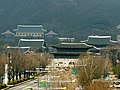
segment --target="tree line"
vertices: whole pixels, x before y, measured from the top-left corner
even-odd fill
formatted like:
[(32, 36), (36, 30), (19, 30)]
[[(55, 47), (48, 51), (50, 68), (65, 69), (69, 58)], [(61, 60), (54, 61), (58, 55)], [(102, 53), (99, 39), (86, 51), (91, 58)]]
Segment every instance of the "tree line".
[(8, 64), (8, 78), (9, 82), (12, 81), (14, 81), (22, 78), (22, 77), (26, 78), (24, 77), (28, 77), (33, 74), (35, 73), (31, 72), (26, 72), (26, 70), (30, 70), (34, 71), (37, 69), (35, 68), (41, 67), (45, 67), (48, 63), (48, 58), (46, 54), (45, 53), (31, 54), (24, 54), (19, 52), (13, 51), (15, 52), (11, 52), (4, 54), (0, 55), (0, 63), (1, 61), (0, 66), (0, 81), (1, 81), (0, 83), (4, 83), (3, 82), (5, 71), (5, 64)]

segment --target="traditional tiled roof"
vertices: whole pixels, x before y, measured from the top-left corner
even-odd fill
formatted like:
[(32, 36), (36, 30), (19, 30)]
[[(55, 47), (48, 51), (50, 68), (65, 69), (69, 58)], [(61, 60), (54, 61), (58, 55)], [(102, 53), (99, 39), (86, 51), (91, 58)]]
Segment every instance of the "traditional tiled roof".
[(3, 33), (1, 34), (8, 35), (14, 35), (14, 33), (13, 33), (9, 30), (8, 30)]
[(118, 24), (117, 29), (120, 29), (120, 25), (119, 26)]
[(42, 25), (18, 25), (16, 30), (15, 28), (14, 31), (19, 32), (42, 32), (46, 31), (45, 28), (44, 30)]
[(101, 48), (98, 48), (94, 46), (87, 51), (90, 52), (95, 53), (100, 52)]
[(9, 47), (8, 45), (7, 50), (7, 52), (14, 52), (12, 51), (16, 52), (17, 51), (18, 52), (25, 53), (25, 52), (30, 50), (30, 47)]
[(45, 48), (45, 44), (44, 39), (20, 39), (18, 45), (20, 47), (26, 47), (37, 48), (37, 49), (41, 48)]
[(108, 45), (112, 42), (115, 42), (111, 40), (111, 36), (88, 36), (88, 39), (84, 41), (80, 41), (86, 43), (89, 45), (102, 46)]
[(88, 45), (84, 43), (62, 43), (58, 44), (51, 47), (58, 48), (89, 48), (93, 46), (89, 45)]
[(53, 52), (50, 54), (64, 54), (65, 55), (70, 54), (74, 55), (82, 53), (80, 52)]
[(85, 43), (61, 43), (53, 46), (50, 46), (56, 49), (56, 50), (50, 53), (54, 55), (54, 58), (79, 58), (79, 57), (82, 51), (83, 52), (87, 52), (90, 48), (94, 47), (92, 45), (88, 45)]
[(51, 31), (45, 34), (46, 35), (58, 35), (56, 33), (51, 30)]

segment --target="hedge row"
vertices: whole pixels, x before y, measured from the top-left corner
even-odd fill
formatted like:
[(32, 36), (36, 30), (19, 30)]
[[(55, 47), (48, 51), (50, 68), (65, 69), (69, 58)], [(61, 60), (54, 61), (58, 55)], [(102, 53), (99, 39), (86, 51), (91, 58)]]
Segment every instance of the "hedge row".
[[(34, 76), (33, 74), (31, 78), (31, 76), (29, 77), (23, 78), (13, 81), (8, 82), (8, 85), (12, 85), (17, 84), (21, 82), (25, 81), (29, 79), (33, 79), (34, 77)], [(0, 84), (0, 90), (7, 87), (7, 85), (5, 84)]]
[(25, 77), (27, 78), (22, 78), (17, 80), (8, 82), (8, 85), (18, 84), (19, 83), (25, 81), (29, 79), (29, 77)]

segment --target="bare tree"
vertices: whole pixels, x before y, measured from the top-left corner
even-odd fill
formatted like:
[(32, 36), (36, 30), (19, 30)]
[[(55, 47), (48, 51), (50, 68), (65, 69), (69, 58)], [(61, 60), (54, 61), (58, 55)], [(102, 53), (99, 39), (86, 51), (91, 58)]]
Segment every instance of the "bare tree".
[[(120, 61), (120, 49), (119, 48), (120, 48), (120, 46), (119, 45), (114, 45), (107, 47), (103, 51), (105, 53), (105, 56), (107, 56), (109, 58), (109, 60), (106, 60), (106, 69), (108, 71), (108, 70), (114, 72), (114, 74), (116, 74), (118, 78), (120, 78), (120, 71), (119, 68), (120, 68), (119, 60)], [(111, 65), (110, 65), (111, 62)], [(109, 67), (109, 66), (111, 66)], [(118, 61), (118, 62), (117, 62)], [(111, 68), (110, 68), (111, 67)]]
[(73, 75), (71, 74), (71, 70), (67, 71), (57, 72), (54, 72), (54, 71), (50, 73), (51, 75), (56, 76), (60, 76), (58, 77), (50, 79), (53, 81), (57, 81), (55, 82), (57, 83), (53, 82), (52, 87), (53, 88), (58, 88), (56, 87), (60, 88), (65, 87), (68, 89), (66, 90), (75, 90), (76, 86), (76, 82), (72, 82), (73, 78)]
[(6, 55), (0, 55), (0, 83), (4, 82), (3, 81), (3, 77), (5, 72), (5, 64), (9, 63), (7, 61)]
[(110, 87), (110, 84), (111, 82), (107, 80), (107, 81), (100, 79), (102, 80), (98, 79), (94, 79), (96, 80), (92, 80), (92, 84), (90, 86), (89, 90), (112, 90), (114, 89)]
[[(90, 84), (93, 79), (97, 79), (100, 78), (103, 73), (104, 69), (104, 60), (102, 56), (99, 56), (87, 54), (83, 53), (85, 54), (82, 54), (78, 62), (78, 63), (79, 64), (76, 68), (77, 72), (77, 78), (80, 84), (81, 84), (85, 87), (90, 85)], [(78, 66), (80, 65), (84, 65), (82, 66)]]
[(44, 67), (48, 65), (49, 63), (50, 62), (48, 57), (46, 53), (39, 53), (36, 55), (37, 65), (39, 67)]

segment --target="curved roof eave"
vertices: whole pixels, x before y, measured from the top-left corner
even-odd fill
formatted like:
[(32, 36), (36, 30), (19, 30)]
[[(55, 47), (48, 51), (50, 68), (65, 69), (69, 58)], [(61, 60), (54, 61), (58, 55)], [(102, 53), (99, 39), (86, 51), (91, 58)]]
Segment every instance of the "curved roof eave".
[(100, 36), (94, 35), (96, 36), (88, 36), (88, 38), (111, 38), (111, 36)]
[(21, 39), (18, 41), (44, 41), (44, 39)]
[[(85, 48), (85, 47), (83, 47), (83, 45), (87, 47), (93, 47), (93, 45), (89, 45), (85, 43), (60, 43), (56, 45), (52, 45), (52, 47), (59, 47), (60, 48), (60, 47), (66, 47), (66, 45), (68, 45), (67, 47), (69, 47), (69, 45), (73, 45), (74, 48), (75, 48), (75, 45), (79, 46), (82, 45), (81, 47), (81, 49), (82, 47)], [(65, 45), (65, 46), (64, 46)], [(71, 46), (72, 47), (72, 46)], [(77, 47), (76, 48), (77, 48)], [(80, 47), (79, 47), (80, 48)]]
[(110, 40), (110, 42), (114, 43), (118, 43), (118, 41), (116, 41)]

